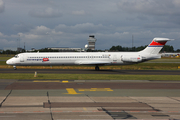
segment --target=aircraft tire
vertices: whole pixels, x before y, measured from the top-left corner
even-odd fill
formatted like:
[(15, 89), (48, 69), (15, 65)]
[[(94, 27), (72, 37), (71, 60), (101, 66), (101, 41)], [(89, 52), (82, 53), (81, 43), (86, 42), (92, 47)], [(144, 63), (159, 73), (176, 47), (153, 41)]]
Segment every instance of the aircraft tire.
[(96, 71), (99, 71), (99, 67), (97, 65), (95, 68)]
[(17, 70), (16, 66), (13, 66), (15, 71), (16, 70)]

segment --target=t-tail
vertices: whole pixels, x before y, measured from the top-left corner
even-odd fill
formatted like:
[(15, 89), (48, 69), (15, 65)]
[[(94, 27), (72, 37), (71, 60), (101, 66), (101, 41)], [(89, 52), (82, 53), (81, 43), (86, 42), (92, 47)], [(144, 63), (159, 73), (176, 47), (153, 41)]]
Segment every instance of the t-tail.
[(142, 57), (142, 61), (145, 61), (155, 59), (161, 58), (161, 55), (159, 53), (163, 47), (166, 43), (168, 41), (170, 41), (174, 39), (164, 38), (154, 38), (152, 42), (143, 50), (138, 53), (140, 53)]
[(174, 39), (164, 38), (154, 38), (152, 42), (143, 50), (140, 52), (145, 53), (154, 54), (158, 54), (163, 47), (166, 43), (168, 41), (170, 41)]

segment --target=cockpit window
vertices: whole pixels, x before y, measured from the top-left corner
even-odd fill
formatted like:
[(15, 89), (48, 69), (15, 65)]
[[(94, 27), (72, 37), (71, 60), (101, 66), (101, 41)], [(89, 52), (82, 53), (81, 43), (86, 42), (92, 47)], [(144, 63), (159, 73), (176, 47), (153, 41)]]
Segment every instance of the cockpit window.
[(18, 58), (20, 56), (16, 55), (15, 54), (15, 58)]

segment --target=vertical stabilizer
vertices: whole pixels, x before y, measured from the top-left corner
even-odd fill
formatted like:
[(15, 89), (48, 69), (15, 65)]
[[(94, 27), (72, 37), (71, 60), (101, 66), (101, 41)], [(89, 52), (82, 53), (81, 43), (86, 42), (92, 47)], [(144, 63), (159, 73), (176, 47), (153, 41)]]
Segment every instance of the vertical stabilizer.
[(163, 47), (166, 43), (167, 41), (171, 41), (173, 39), (165, 38), (154, 38), (152, 42), (143, 50), (141, 52), (145, 53), (154, 54), (158, 54)]

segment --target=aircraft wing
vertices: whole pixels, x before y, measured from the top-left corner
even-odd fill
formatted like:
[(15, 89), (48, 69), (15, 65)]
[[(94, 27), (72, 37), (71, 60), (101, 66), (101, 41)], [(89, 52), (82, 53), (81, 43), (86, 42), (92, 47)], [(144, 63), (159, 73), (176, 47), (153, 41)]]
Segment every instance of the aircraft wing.
[(107, 61), (76, 61), (75, 63), (79, 65), (104, 65), (111, 64), (111, 62)]

